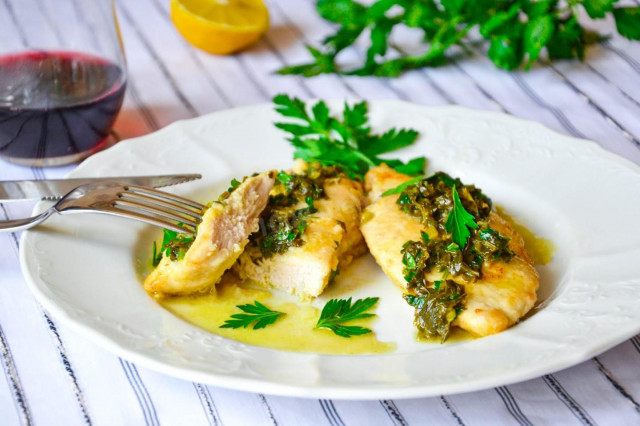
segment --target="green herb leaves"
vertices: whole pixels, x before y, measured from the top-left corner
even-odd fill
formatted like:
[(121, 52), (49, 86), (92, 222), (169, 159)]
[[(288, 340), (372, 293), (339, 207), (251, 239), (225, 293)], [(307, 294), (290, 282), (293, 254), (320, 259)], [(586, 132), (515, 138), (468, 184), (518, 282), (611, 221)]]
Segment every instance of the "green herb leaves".
[(224, 324), (219, 327), (222, 328), (231, 328), (236, 329), (241, 327), (246, 328), (253, 324), (253, 329), (260, 329), (272, 324), (281, 316), (286, 314), (282, 313), (284, 312), (274, 311), (257, 301), (252, 304), (238, 305), (237, 307), (245, 313), (241, 314), (235, 314), (231, 315), (231, 319), (227, 319)]
[(445, 227), (446, 231), (452, 234), (452, 239), (460, 248), (464, 248), (470, 235), (469, 228), (477, 229), (478, 225), (475, 221), (473, 215), (466, 211), (460, 199), (459, 195), (455, 186), (452, 188), (453, 200), (453, 208), (449, 214), (445, 223)]
[(339, 336), (349, 338), (353, 336), (366, 334), (372, 331), (366, 327), (342, 325), (343, 323), (359, 319), (363, 319), (371, 317), (376, 314), (366, 313), (366, 311), (370, 309), (378, 302), (379, 298), (373, 297), (371, 298), (359, 299), (351, 304), (351, 298), (345, 299), (333, 299), (326, 303), (321, 313), (321, 315), (316, 325), (316, 328), (325, 328), (330, 330)]
[[(326, 303), (322, 311), (319, 319), (315, 327), (316, 329), (323, 328), (329, 329), (339, 336), (349, 338), (353, 336), (361, 335), (370, 333), (372, 330), (359, 326), (351, 326), (341, 324), (353, 320), (369, 318), (375, 316), (375, 314), (365, 312), (370, 309), (378, 302), (379, 298), (375, 297), (356, 300), (352, 305), (351, 299), (333, 299)], [(272, 310), (258, 301), (252, 304), (238, 305), (237, 307), (245, 313), (231, 315), (220, 328), (247, 328), (253, 324), (253, 329), (260, 329), (272, 324), (281, 316), (286, 313)]]
[(230, 187), (226, 190), (229, 192), (232, 192), (242, 183), (235, 178), (234, 177), (230, 183)]
[(623, 7), (614, 9), (613, 12), (615, 19), (618, 32), (624, 37), (635, 40), (640, 40), (640, 7)]
[(278, 95), (273, 100), (276, 105), (276, 111), (286, 117), (299, 120), (303, 123), (275, 123), (276, 127), (292, 135), (288, 140), (295, 146), (294, 157), (310, 162), (318, 162), (325, 166), (339, 166), (350, 178), (362, 178), (369, 168), (384, 163), (402, 173), (414, 175), (423, 173), (426, 162), (424, 157), (415, 158), (406, 163), (396, 159), (383, 159), (378, 156), (413, 144), (419, 135), (415, 130), (399, 129), (392, 129), (380, 135), (372, 134), (371, 129), (368, 125), (368, 110), (366, 102), (359, 102), (352, 106), (345, 103), (342, 119), (331, 117), (329, 109), (322, 100), (311, 107), (311, 113), (308, 113), (305, 103), (297, 98), (291, 98), (286, 95)]
[(483, 262), (500, 260), (509, 262), (515, 254), (508, 248), (509, 240), (487, 226), (491, 212), (491, 200), (473, 185), (465, 185), (458, 179), (440, 172), (403, 188), (396, 202), (400, 210), (420, 220), (428, 232), (421, 232), (421, 239), (406, 241), (401, 250), (404, 278), (407, 283), (407, 289), (412, 292), (427, 285), (435, 272), (444, 277), (454, 276), (457, 282), (464, 284), (471, 284), (480, 277)]
[(409, 294), (404, 295), (405, 301), (415, 308), (414, 323), (423, 337), (430, 338), (439, 337), (443, 343), (449, 335), (451, 324), (465, 307), (465, 296), (464, 287), (459, 285), (453, 281), (448, 280), (436, 281), (432, 287), (418, 288), (419, 293), (417, 295)]
[[(310, 166), (304, 174), (289, 174), (283, 171), (279, 172), (276, 176), (276, 190), (274, 194), (270, 195), (268, 204), (261, 214), (261, 232), (255, 233), (250, 237), (250, 245), (259, 247), (260, 257), (268, 258), (276, 254), (282, 254), (294, 246), (301, 246), (304, 242), (302, 237), (308, 225), (308, 220), (312, 214), (318, 212), (313, 201), (325, 197), (323, 183), (328, 177), (344, 176), (342, 172), (329, 168), (314, 167)], [(296, 209), (295, 206), (303, 200), (308, 206)], [(252, 256), (257, 262), (257, 253)]]
[(382, 197), (389, 196), (387, 195), (399, 194), (403, 191), (408, 187), (417, 183), (421, 181), (424, 178), (421, 176), (417, 176), (417, 177), (410, 179), (399, 185), (386, 191), (381, 194)]
[[(313, 59), (311, 63), (282, 68), (280, 74), (297, 74), (309, 77), (324, 73), (335, 73), (394, 77), (409, 69), (438, 65), (447, 60), (446, 54), (454, 46), (465, 46), (467, 33), (477, 26), (482, 36), (489, 41), (488, 55), (497, 67), (512, 70), (524, 65), (528, 67), (539, 59), (541, 52), (546, 48), (550, 59), (567, 58), (583, 58), (585, 48), (602, 37), (583, 28), (578, 21), (581, 5), (591, 19), (602, 19), (612, 12), (619, 33), (627, 38), (640, 40), (640, 7), (616, 7), (617, 0), (571, 0), (566, 2), (519, 0), (487, 1), (441, 0), (378, 0), (367, 6), (355, 0), (318, 0), (317, 11), (325, 19), (338, 25), (337, 31), (322, 41), (322, 48), (307, 47)], [(407, 54), (389, 42), (389, 37), (395, 28), (401, 26), (417, 29), (423, 32), (424, 48), (419, 54)], [(363, 61), (357, 68), (345, 70), (337, 62), (338, 55), (366, 34), (370, 42)]]
[(174, 231), (166, 229), (163, 229), (163, 239), (158, 252), (156, 241), (153, 242), (152, 263), (154, 267), (158, 265), (162, 259), (164, 253), (166, 255), (172, 260), (179, 260), (183, 259), (186, 252), (196, 238), (193, 234), (183, 233), (178, 233)]

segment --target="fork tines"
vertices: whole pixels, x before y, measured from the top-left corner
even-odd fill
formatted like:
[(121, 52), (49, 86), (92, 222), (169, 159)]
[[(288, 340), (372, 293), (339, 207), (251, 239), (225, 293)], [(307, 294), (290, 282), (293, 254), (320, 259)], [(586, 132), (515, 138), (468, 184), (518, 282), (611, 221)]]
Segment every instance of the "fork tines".
[(193, 233), (201, 221), (205, 206), (191, 200), (168, 193), (145, 187), (127, 185), (118, 195), (118, 199), (114, 201), (113, 206), (126, 211), (135, 217), (181, 233)]

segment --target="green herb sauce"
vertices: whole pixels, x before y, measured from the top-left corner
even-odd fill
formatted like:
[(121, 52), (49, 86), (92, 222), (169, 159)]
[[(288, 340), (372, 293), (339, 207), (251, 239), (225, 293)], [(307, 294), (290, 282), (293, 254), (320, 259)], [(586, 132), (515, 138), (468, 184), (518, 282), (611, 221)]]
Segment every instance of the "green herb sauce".
[[(446, 278), (453, 277), (462, 284), (471, 284), (481, 277), (482, 264), (486, 260), (494, 261), (499, 259), (509, 262), (515, 254), (508, 248), (509, 240), (493, 229), (488, 227), (488, 220), (492, 207), (492, 201), (473, 185), (465, 185), (458, 179), (441, 172), (403, 188), (397, 200), (398, 207), (404, 212), (419, 219), (425, 227), (437, 229), (438, 237), (430, 239), (427, 233), (423, 231), (421, 241), (406, 241), (401, 251), (404, 267), (403, 272), (410, 294), (405, 295), (405, 300), (416, 308), (415, 323), (421, 335), (428, 338), (438, 336), (444, 341), (449, 333), (450, 324), (465, 307), (464, 287)], [(457, 191), (464, 209), (471, 214), (478, 226), (472, 229), (464, 247), (461, 247), (452, 240), (452, 235), (446, 231), (446, 223), (454, 206), (453, 195), (454, 186)], [(428, 281), (428, 275), (433, 272), (438, 272), (444, 277), (443, 281)]]
[(448, 336), (450, 331), (450, 325), (464, 308), (465, 304), (465, 296), (463, 287), (452, 281), (448, 280), (434, 282), (434, 287), (421, 287), (417, 289), (417, 295), (407, 294), (403, 297), (407, 302), (415, 308), (415, 323), (422, 338), (430, 338), (439, 337), (443, 343)]
[(184, 233), (178, 233), (174, 231), (166, 229), (163, 229), (163, 239), (159, 253), (157, 250), (156, 242), (153, 243), (153, 250), (152, 263), (154, 267), (159, 264), (162, 258), (163, 254), (169, 257), (173, 261), (183, 259), (187, 251), (195, 240), (195, 235)]
[[(347, 177), (339, 167), (323, 167), (318, 164), (310, 164), (303, 174), (290, 174), (286, 172), (279, 172), (276, 177), (276, 182), (267, 206), (261, 215), (260, 230), (250, 237), (250, 245), (259, 248), (259, 258), (268, 258), (274, 255), (285, 253), (289, 248), (303, 245), (304, 241), (302, 237), (307, 227), (309, 217), (318, 210), (314, 207), (314, 201), (325, 198), (324, 183), (327, 179), (334, 178)], [(307, 204), (303, 208), (298, 205), (303, 202)]]

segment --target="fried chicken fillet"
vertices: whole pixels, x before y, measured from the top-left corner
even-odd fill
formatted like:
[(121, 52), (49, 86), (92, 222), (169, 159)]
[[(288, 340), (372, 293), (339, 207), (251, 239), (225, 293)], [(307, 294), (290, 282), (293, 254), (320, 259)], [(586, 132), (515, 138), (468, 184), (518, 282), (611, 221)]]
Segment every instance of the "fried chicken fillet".
[[(488, 219), (489, 226), (510, 240), (508, 246), (516, 255), (508, 262), (501, 260), (493, 261), (485, 260), (482, 265), (480, 278), (471, 284), (467, 284), (453, 276), (447, 277), (465, 287), (466, 298), (466, 307), (452, 323), (478, 336), (485, 336), (501, 332), (518, 321), (534, 306), (539, 282), (538, 275), (524, 246), (524, 240), (507, 222), (493, 210)], [(400, 210), (397, 204), (398, 194), (382, 197), (382, 192), (396, 187), (411, 178), (383, 165), (370, 169), (365, 177), (368, 205), (364, 211), (361, 230), (371, 253), (387, 275), (403, 292), (407, 293), (407, 283), (404, 278), (402, 256), (401, 251), (404, 243), (410, 240), (419, 240), (423, 231), (433, 238), (438, 236), (436, 229), (425, 229), (418, 218), (413, 217)], [(432, 282), (443, 278), (439, 271), (430, 271), (427, 278)]]
[(249, 241), (249, 235), (258, 230), (259, 217), (267, 203), (270, 192), (274, 184), (274, 179), (268, 172), (245, 179), (223, 202), (215, 202), (207, 210), (198, 228), (195, 240), (186, 253), (183, 259), (173, 260), (165, 254), (158, 266), (145, 280), (144, 287), (148, 292), (167, 295), (183, 295), (210, 290), (221, 278), (224, 272), (231, 267), (241, 254)]
[[(260, 257), (259, 248), (249, 245), (234, 267), (234, 271), (244, 280), (270, 288), (278, 289), (297, 296), (302, 300), (309, 300), (320, 295), (338, 270), (347, 266), (355, 258), (366, 252), (366, 246), (359, 228), (360, 215), (364, 204), (364, 193), (362, 183), (343, 176), (326, 179), (323, 184), (325, 196), (313, 202), (317, 211), (309, 216), (300, 246), (292, 246), (286, 252), (276, 254), (270, 257)], [(292, 174), (301, 174), (309, 166), (304, 162), (298, 160)], [(302, 200), (293, 208), (301, 208), (307, 205)]]

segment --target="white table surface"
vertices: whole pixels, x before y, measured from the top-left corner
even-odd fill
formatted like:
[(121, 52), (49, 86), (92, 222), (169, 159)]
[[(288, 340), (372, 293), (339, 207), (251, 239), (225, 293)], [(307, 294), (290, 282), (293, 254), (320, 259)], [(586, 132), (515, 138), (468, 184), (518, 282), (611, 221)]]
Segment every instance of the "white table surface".
[[(92, 344), (60, 324), (37, 303), (27, 289), (18, 264), (19, 234), (0, 234), (0, 417), (0, 424), (73, 425), (81, 424), (214, 425), (291, 425), (314, 424), (343, 425), (506, 424), (594, 424), (609, 425), (640, 424), (640, 340), (638, 336), (572, 368), (526, 382), (473, 393), (409, 400), (360, 401), (314, 400), (240, 392), (184, 381), (135, 365)], [(118, 138), (125, 139), (152, 132), (178, 120), (238, 106), (267, 102), (279, 92), (304, 98), (399, 99), (430, 105), (457, 104), (473, 108), (499, 111), (540, 122), (560, 132), (593, 140), (609, 150), (640, 164), (640, 45), (616, 36), (591, 48), (584, 63), (569, 61), (525, 72), (508, 73), (495, 69), (484, 55), (462, 59), (441, 68), (412, 71), (397, 79), (324, 76), (308, 79), (273, 74), (279, 67), (308, 60), (303, 44), (326, 36), (332, 28), (318, 17), (310, 0), (268, 0), (272, 26), (266, 36), (252, 48), (235, 56), (220, 57), (208, 55), (188, 46), (168, 20), (168, 1), (161, 0), (116, 1), (128, 60), (129, 80), (125, 102), (113, 132)], [(0, 179), (37, 179), (62, 177), (74, 167), (42, 169), (20, 167), (1, 162)], [(33, 205), (28, 203), (0, 204), (0, 220), (28, 216)], [(15, 34), (21, 22), (9, 22), (2, 34)], [(601, 31), (612, 33), (613, 22), (599, 23)]]

